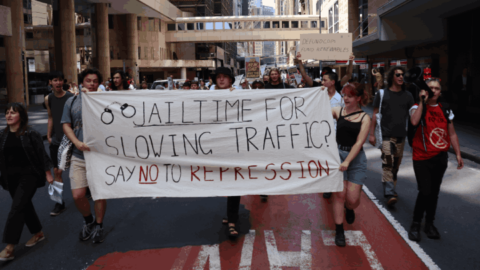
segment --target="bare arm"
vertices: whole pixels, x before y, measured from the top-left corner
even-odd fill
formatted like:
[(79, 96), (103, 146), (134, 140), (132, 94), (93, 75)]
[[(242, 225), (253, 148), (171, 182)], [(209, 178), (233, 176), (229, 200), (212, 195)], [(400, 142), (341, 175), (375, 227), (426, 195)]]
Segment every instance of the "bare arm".
[(463, 162), (463, 158), (462, 160), (460, 148), (459, 141), (458, 137), (454, 128), (453, 122), (450, 122), (448, 125), (448, 130), (452, 146), (455, 152), (458, 164), (457, 169), (462, 169), (464, 165)]
[(84, 143), (79, 140), (78, 139), (74, 133), (73, 129), (71, 127), (71, 123), (64, 123), (63, 125), (63, 129), (64, 133), (68, 138), (75, 146), (75, 147), (81, 151), (90, 151), (89, 147)]
[(300, 72), (305, 83), (310, 87), (314, 86), (313, 85), (313, 82), (312, 78), (311, 78), (307, 75), (303, 64), (301, 60), (296, 59), (295, 62), (298, 63)]
[(53, 118), (50, 107), (49, 106), (48, 100), (48, 96), (49, 95), (45, 96), (45, 104), (47, 109), (48, 115), (47, 133), (47, 139), (50, 144), (52, 140), (52, 138), (51, 140), (53, 129)]
[(363, 118), (361, 127), (359, 135), (358, 134), (356, 142), (353, 146), (344, 162), (346, 166), (345, 171), (348, 167), (348, 166), (352, 160), (356, 158), (360, 151), (367, 138), (369, 131), (371, 122), (370, 117), (367, 116)]
[(332, 115), (334, 119), (338, 120), (338, 117), (340, 113), (341, 107), (335, 107), (331, 109), (332, 111)]
[(349, 64), (348, 66), (346, 75), (342, 78), (341, 82), (341, 86), (345, 85), (351, 78), (352, 77), (353, 69), (353, 62), (355, 57), (352, 52), (349, 59)]
[[(424, 106), (423, 102), (419, 102), (418, 108), (414, 110), (413, 110), (411, 118), (411, 124), (415, 126), (417, 126), (421, 119), (422, 114), (424, 107)], [(421, 101), (421, 96), (424, 95), (426, 96), (425, 101), (426, 103), (428, 99), (428, 96), (425, 90), (421, 90), (419, 94), (420, 99)]]
[(376, 123), (376, 115), (379, 111), (379, 108), (375, 108), (373, 109), (373, 113), (372, 120), (370, 126), (370, 136), (369, 141), (374, 147), (376, 143), (375, 133)]

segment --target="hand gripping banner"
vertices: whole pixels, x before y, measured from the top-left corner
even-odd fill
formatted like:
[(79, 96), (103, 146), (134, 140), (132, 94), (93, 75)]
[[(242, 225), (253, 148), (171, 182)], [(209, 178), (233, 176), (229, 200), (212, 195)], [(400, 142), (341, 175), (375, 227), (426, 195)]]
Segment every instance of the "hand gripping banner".
[(84, 140), (91, 150), (85, 153), (88, 182), (94, 199), (104, 199), (134, 197), (191, 197), (297, 194), (343, 191), (343, 173), (338, 170), (340, 163), (328, 93), (317, 88), (308, 89), (211, 91), (129, 91), (88, 93), (82, 95)]

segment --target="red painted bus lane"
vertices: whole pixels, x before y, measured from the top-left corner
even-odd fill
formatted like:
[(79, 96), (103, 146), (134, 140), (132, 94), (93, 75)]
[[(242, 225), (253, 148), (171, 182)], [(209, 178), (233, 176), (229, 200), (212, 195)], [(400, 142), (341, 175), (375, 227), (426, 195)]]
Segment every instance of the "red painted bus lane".
[(190, 246), (175, 248), (154, 249), (106, 254), (95, 261), (87, 270), (131, 269), (275, 269), (429, 269), (420, 259), (368, 197), (362, 192), (361, 203), (357, 209), (355, 223), (351, 225), (345, 224), (347, 246), (342, 248), (334, 245), (334, 227), (331, 200), (324, 200), (320, 194), (314, 194), (279, 196), (269, 196), (267, 204), (260, 202), (259, 196), (244, 196), (241, 201), (250, 212), (251, 229), (249, 233), (240, 237), (235, 241), (225, 241), (214, 245)]

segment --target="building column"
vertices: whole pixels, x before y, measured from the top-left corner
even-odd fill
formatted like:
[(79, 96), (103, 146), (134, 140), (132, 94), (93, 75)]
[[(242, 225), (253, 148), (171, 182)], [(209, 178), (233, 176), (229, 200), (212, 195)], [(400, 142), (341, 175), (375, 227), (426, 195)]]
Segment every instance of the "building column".
[(24, 74), (22, 60), (22, 52), (25, 48), (25, 37), (23, 11), (23, 0), (12, 0), (10, 1), (4, 1), (6, 7), (10, 7), (11, 11), (12, 36), (5, 36), (4, 39), (5, 50), (6, 70), (7, 90), (8, 102), (24, 102), (24, 94), (25, 90), (24, 83)]
[(97, 25), (96, 26), (96, 54), (98, 62), (98, 68), (100, 72), (106, 80), (110, 75), (110, 52), (109, 37), (108, 14), (108, 4), (102, 3), (95, 4), (96, 20)]
[(127, 47), (126, 66), (130, 77), (135, 79), (135, 83), (140, 83), (137, 72), (138, 52), (138, 37), (137, 18), (137, 14), (126, 14), (126, 41)]
[(74, 0), (63, 0), (58, 2), (58, 13), (60, 28), (61, 49), (62, 57), (62, 68), (65, 78), (69, 82), (73, 82), (78, 83), (77, 78), (77, 60), (76, 47), (75, 24), (75, 15)]
[(181, 70), (181, 79), (187, 79), (187, 69), (186, 67), (182, 67)]

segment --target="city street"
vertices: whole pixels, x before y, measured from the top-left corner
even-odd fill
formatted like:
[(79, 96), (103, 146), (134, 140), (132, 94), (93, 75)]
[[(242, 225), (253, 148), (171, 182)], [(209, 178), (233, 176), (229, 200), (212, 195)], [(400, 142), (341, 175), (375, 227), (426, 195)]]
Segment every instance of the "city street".
[[(50, 218), (49, 213), (54, 204), (48, 197), (46, 188), (39, 189), (33, 200), (46, 234), (46, 240), (31, 249), (22, 246), (30, 237), (28, 230), (24, 229), (20, 243), (16, 248), (16, 260), (0, 264), (1, 269), (218, 269), (276, 269), (282, 266), (289, 267), (284, 269), (428, 269), (475, 269), (480, 267), (480, 261), (474, 251), (479, 240), (479, 215), (474, 213), (480, 203), (478, 198), (480, 170), (479, 165), (467, 160), (464, 170), (458, 171), (452, 157), (443, 183), (439, 201), (436, 224), (442, 235), (442, 240), (430, 240), (423, 233), (420, 248), (413, 242), (404, 240), (411, 220), (416, 192), (416, 185), (409, 152), (406, 148), (404, 161), (399, 173), (398, 187), (399, 201), (394, 209), (385, 210), (380, 180), (381, 164), (379, 151), (365, 144), (369, 164), (367, 194), (362, 194), (361, 203), (356, 213), (357, 217), (354, 224), (344, 226), (347, 233), (347, 248), (336, 247), (333, 242), (333, 224), (331, 203), (319, 194), (281, 196), (270, 196), (268, 202), (262, 203), (258, 195), (242, 197), (239, 224), (242, 235), (235, 241), (227, 240), (225, 227), (220, 222), (226, 211), (226, 198), (142, 198), (109, 200), (105, 222), (107, 237), (103, 244), (94, 244), (90, 241), (82, 242), (77, 239), (83, 220), (73, 204), (67, 172), (64, 174), (67, 210), (59, 216)], [(0, 193), (0, 202), (3, 206), (0, 215), (0, 225), (4, 225), (11, 202), (9, 195), (3, 189)], [(390, 213), (396, 221), (384, 216), (384, 212)], [(372, 201), (369, 196), (378, 198)]]

